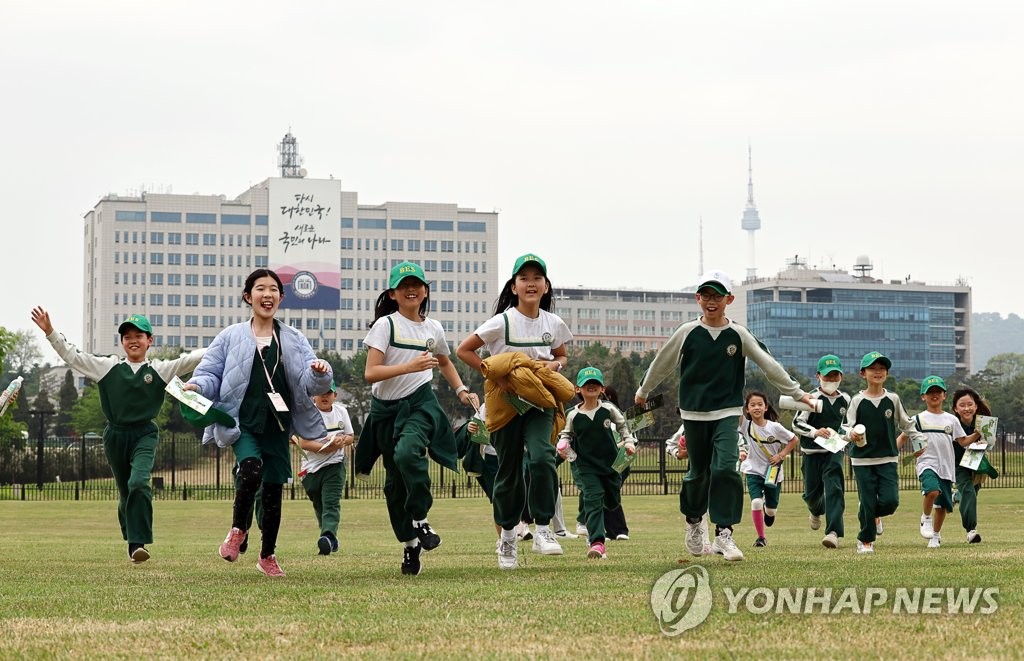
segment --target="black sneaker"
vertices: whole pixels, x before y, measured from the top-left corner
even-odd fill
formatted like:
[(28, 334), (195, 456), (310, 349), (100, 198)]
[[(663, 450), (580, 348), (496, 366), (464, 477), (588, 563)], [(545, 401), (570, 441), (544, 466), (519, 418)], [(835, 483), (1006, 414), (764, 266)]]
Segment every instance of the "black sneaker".
[(417, 546), (405, 546), (401, 571), (403, 575), (419, 575), (421, 569), (420, 556), (421, 548), (418, 544)]
[(766, 513), (764, 515), (764, 522), (766, 527), (770, 527), (774, 524), (775, 520), (775, 515), (770, 515)]
[(325, 556), (331, 554), (331, 540), (325, 535), (321, 535), (317, 542), (318, 551), (318, 555)]
[(423, 550), (428, 551), (438, 547), (441, 543), (441, 538), (435, 533), (427, 522), (419, 525), (414, 525), (414, 529), (421, 546)]
[(755, 547), (766, 547), (767, 545), (767, 540), (763, 537), (758, 537), (753, 545)]
[(333, 553), (338, 552), (339, 548), (339, 544), (338, 540), (336, 536), (330, 532), (324, 534), (329, 538), (331, 547), (331, 552)]
[(148, 560), (151, 556), (147, 549), (142, 545), (138, 545), (130, 549), (129, 558), (133, 564), (139, 564)]

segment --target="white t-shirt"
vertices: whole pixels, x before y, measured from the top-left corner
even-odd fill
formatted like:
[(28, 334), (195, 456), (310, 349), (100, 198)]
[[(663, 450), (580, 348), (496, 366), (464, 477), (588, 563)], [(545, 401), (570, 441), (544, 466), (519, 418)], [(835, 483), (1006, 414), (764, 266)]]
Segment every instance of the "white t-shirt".
[[(441, 324), (435, 320), (429, 319), (415, 323), (396, 312), (376, 320), (363, 341), (365, 345), (380, 350), (384, 355), (383, 364), (390, 366), (408, 362), (420, 356), (425, 350), (437, 355), (449, 356), (450, 352)], [(417, 372), (398, 376), (371, 384), (371, 395), (382, 400), (396, 400), (406, 397), (433, 379), (433, 370), (427, 369)]]
[(927, 469), (933, 470), (939, 478), (952, 481), (955, 479), (955, 462), (953, 444), (956, 439), (967, 436), (957, 416), (947, 412), (936, 414), (925, 411), (912, 418), (920, 421), (920, 428), (927, 435), (928, 443), (924, 451), (916, 460), (916, 468), (918, 477)]
[[(792, 432), (777, 421), (766, 420), (765, 426), (760, 426), (745, 417), (741, 417), (738, 430), (745, 441), (748, 457), (742, 462), (740, 470), (744, 473), (764, 476), (770, 464), (769, 459), (771, 455), (779, 453), (794, 436)], [(779, 481), (783, 479), (782, 467), (780, 464)]]
[[(320, 411), (326, 427), (328, 439), (333, 439), (334, 434), (355, 434), (347, 409), (336, 401), (329, 412)], [(303, 450), (303, 458), (300, 471), (306, 473), (313, 473), (327, 465), (345, 462), (345, 453), (343, 449), (337, 449), (331, 452), (320, 453)]]
[(540, 309), (537, 319), (529, 318), (514, 308), (509, 308), (505, 313), (496, 315), (478, 327), (475, 333), (484, 342), (484, 346), (490, 355), (512, 352), (520, 352), (535, 360), (554, 360), (552, 351), (574, 338), (563, 320), (555, 314)]

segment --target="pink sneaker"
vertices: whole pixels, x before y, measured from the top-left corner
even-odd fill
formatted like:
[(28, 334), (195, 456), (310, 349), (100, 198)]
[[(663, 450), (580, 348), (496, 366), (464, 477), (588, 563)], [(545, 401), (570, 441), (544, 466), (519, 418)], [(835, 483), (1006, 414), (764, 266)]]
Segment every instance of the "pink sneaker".
[(266, 558), (259, 557), (257, 563), (258, 570), (269, 577), (284, 577), (286, 574), (280, 567), (276, 559), (276, 555), (272, 555)]
[(234, 562), (238, 557), (241, 545), (246, 538), (246, 532), (233, 526), (219, 548), (219, 553), (222, 558), (230, 562)]
[(606, 559), (607, 557), (605, 544), (597, 542), (590, 546), (587, 557), (591, 559)]

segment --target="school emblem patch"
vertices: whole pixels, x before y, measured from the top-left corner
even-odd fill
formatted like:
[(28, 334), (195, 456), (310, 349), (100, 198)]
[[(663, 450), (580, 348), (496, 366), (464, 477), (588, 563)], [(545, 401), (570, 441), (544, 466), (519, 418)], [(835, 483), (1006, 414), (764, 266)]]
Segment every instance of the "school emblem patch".
[(144, 375), (143, 380), (147, 385), (153, 383), (153, 378), (152, 374), (146, 374)]
[(944, 429), (944, 432), (948, 435), (952, 436), (953, 429), (951, 425), (947, 425)]
[(436, 345), (436, 341), (435, 338), (427, 338), (425, 341), (425, 346), (428, 351), (433, 352)]
[(839, 411), (842, 417), (846, 418), (845, 417), (847, 413), (847, 408), (845, 407), (841, 407)]
[(886, 410), (884, 413), (885, 418), (890, 419), (891, 419), (893, 415), (893, 411), (891, 410)]
[(542, 334), (541, 338), (543, 342), (550, 345), (553, 339), (553, 335), (549, 332), (546, 332)]
[(727, 356), (731, 357), (735, 356), (738, 350), (737, 345), (732, 344), (727, 346), (726, 350)]

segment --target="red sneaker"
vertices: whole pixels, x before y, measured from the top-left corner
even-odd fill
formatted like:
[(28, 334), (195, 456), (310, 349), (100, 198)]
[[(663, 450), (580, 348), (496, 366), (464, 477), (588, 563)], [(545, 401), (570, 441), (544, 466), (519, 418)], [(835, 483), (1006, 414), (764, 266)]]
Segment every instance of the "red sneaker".
[(593, 559), (606, 559), (607, 557), (605, 544), (597, 542), (590, 546), (588, 553), (588, 558)]
[(219, 553), (222, 558), (230, 562), (234, 562), (238, 557), (241, 545), (246, 538), (246, 531), (233, 527), (229, 532), (224, 541), (219, 548)]
[(276, 555), (272, 555), (266, 558), (259, 557), (257, 563), (258, 570), (269, 577), (283, 577), (287, 575), (285, 573), (280, 567), (276, 559)]

